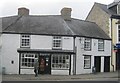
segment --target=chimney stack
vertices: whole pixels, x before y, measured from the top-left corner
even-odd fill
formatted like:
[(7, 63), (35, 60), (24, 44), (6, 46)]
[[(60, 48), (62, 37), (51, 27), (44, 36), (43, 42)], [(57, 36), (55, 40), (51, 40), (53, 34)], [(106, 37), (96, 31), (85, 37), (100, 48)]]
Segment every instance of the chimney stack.
[(68, 8), (64, 7), (61, 11), (61, 16), (62, 16), (64, 20), (66, 20), (70, 21), (71, 19), (71, 13), (72, 9), (70, 8)]
[(23, 8), (18, 8), (18, 15), (22, 16), (26, 16), (29, 15), (29, 9), (22, 7)]

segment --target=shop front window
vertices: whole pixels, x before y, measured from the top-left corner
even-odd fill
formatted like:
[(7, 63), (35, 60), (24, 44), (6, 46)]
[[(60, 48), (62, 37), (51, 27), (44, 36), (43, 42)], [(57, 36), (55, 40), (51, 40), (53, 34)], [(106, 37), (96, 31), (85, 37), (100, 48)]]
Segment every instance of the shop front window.
[(51, 59), (52, 59), (51, 63), (52, 61), (52, 69), (69, 69), (69, 61), (70, 63), (69, 59), (70, 61), (70, 56), (68, 55), (59, 55), (56, 54), (52, 55)]

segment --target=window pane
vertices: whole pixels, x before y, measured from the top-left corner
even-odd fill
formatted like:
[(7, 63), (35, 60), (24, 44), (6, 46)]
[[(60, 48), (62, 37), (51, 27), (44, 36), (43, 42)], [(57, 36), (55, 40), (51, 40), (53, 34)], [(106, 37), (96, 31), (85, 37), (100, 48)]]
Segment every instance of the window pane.
[(61, 37), (57, 36), (54, 36), (53, 39), (53, 47), (56, 48), (61, 48)]
[(91, 62), (91, 56), (87, 55), (85, 55), (84, 58), (84, 68), (90, 68)]
[(100, 39), (99, 41), (98, 39), (98, 50), (104, 50), (104, 41)]
[[(52, 63), (52, 68), (59, 69), (69, 69), (69, 54), (68, 56), (64, 55), (52, 55), (52, 61), (51, 65)], [(67, 58), (67, 59), (66, 60), (66, 58)]]
[(86, 50), (90, 50), (91, 48), (91, 39), (89, 38), (85, 38), (84, 45), (84, 49)]
[[(34, 67), (35, 55), (37, 54), (27, 53), (22, 53), (21, 56), (21, 66), (24, 67)], [(23, 56), (24, 56), (24, 57), (23, 58)]]
[(30, 36), (28, 35), (22, 35), (21, 38), (21, 47), (29, 47), (30, 45)]

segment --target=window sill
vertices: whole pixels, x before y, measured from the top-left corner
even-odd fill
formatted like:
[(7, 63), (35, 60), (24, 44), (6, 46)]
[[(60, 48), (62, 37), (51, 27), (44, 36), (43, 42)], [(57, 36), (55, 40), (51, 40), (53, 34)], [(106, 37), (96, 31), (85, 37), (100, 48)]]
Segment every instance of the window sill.
[(22, 67), (19, 69), (34, 69), (34, 67)]
[(97, 50), (100, 51), (105, 51), (103, 50)]
[(86, 51), (91, 51), (91, 49), (83, 49)]
[(86, 69), (92, 69), (90, 68), (83, 68)]
[(52, 48), (52, 50), (62, 50), (62, 48)]
[(20, 46), (20, 48), (29, 48), (31, 47), (25, 46)]
[(53, 70), (68, 70), (70, 69), (66, 69), (62, 68), (64, 69), (50, 69)]

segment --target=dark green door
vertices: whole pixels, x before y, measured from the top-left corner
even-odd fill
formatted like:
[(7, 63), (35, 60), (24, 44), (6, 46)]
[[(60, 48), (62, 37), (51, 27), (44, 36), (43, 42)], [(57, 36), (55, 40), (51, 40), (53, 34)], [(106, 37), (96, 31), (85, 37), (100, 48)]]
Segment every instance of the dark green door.
[(110, 72), (110, 56), (105, 56), (104, 59), (104, 72)]
[(101, 56), (95, 56), (94, 59), (94, 65), (96, 69), (96, 72), (100, 72), (101, 70)]

